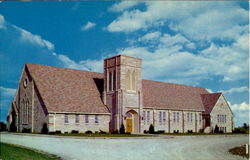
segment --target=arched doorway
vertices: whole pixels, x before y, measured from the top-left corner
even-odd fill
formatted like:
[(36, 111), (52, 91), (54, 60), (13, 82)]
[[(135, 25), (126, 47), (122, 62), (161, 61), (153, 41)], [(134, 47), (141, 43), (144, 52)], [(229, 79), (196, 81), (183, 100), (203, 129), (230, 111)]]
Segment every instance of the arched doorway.
[(131, 133), (139, 133), (139, 116), (137, 112), (133, 110), (129, 110), (126, 114), (126, 132)]

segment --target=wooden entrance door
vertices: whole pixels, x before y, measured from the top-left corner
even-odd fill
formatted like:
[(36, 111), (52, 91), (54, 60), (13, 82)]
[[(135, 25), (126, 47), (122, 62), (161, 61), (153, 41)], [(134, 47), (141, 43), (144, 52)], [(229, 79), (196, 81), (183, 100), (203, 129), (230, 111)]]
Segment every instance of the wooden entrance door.
[(132, 118), (131, 117), (127, 117), (126, 120), (126, 132), (131, 133), (132, 131)]

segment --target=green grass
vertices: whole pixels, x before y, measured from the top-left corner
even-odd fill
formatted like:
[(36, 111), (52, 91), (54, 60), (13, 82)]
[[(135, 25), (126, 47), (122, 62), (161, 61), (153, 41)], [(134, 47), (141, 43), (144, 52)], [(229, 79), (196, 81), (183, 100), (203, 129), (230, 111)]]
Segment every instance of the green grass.
[(60, 158), (53, 155), (48, 154), (40, 152), (40, 151), (30, 149), (22, 147), (15, 145), (3, 143), (0, 143), (0, 159), (3, 160), (60, 160)]
[(54, 134), (52, 135), (61, 136), (72, 136), (87, 137), (141, 137), (150, 136), (148, 135), (144, 135), (128, 134), (112, 134), (108, 133), (106, 134), (94, 133), (90, 134), (82, 133), (75, 133), (77, 134), (71, 133), (67, 133), (63, 134)]
[(159, 135), (166, 135), (181, 136), (188, 136), (203, 135), (236, 135), (233, 133), (162, 133)]

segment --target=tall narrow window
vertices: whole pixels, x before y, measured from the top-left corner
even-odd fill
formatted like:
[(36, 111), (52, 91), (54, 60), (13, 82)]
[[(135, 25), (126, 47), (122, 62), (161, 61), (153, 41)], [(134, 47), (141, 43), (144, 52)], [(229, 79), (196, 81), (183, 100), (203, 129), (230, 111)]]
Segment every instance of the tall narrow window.
[(166, 120), (166, 112), (163, 112), (163, 122), (167, 121)]
[(199, 122), (201, 125), (202, 119), (202, 114), (200, 112), (199, 117)]
[[(226, 122), (226, 114), (225, 116), (225, 124)], [(226, 131), (225, 130), (225, 132), (226, 132)]]
[(177, 112), (177, 122), (179, 122), (179, 112)]
[(162, 122), (162, 112), (159, 112), (159, 122)]
[(79, 115), (75, 115), (75, 123), (79, 123)]
[(85, 123), (89, 123), (89, 116), (87, 115), (85, 115)]
[(190, 117), (192, 118), (190, 120), (192, 123), (193, 119), (193, 115), (194, 114), (190, 113)]
[(68, 118), (68, 114), (65, 114), (64, 117), (64, 123), (69, 123)]
[(133, 71), (132, 78), (132, 90), (135, 90), (136, 88), (136, 73), (137, 72)]
[(131, 85), (130, 80), (130, 71), (127, 71), (126, 76), (126, 88), (127, 90), (131, 90), (131, 86), (130, 88)]
[(112, 72), (109, 72), (109, 91), (112, 91)]
[(189, 122), (190, 121), (189, 118), (189, 113), (187, 113), (187, 121)]
[(99, 123), (98, 116), (99, 115), (95, 115), (95, 123)]
[(29, 123), (30, 122), (29, 117), (29, 101), (27, 99), (26, 104), (26, 123)]
[(176, 122), (176, 112), (173, 112), (173, 121)]
[(113, 74), (113, 90), (117, 89), (116, 88), (116, 71), (114, 69)]
[(219, 115), (217, 115), (217, 122), (219, 122)]
[(146, 113), (147, 112), (143, 111), (143, 118), (144, 124), (146, 121)]
[(150, 111), (147, 111), (147, 122), (150, 122)]

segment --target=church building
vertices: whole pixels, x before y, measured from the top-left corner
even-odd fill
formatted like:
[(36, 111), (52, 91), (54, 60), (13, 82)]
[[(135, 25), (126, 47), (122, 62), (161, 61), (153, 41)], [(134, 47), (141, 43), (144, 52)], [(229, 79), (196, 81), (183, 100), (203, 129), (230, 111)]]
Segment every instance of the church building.
[(16, 93), (10, 107), (7, 119), (9, 128), (13, 128), (17, 131), (21, 132), (26, 131), (40, 133), (44, 125), (47, 125), (49, 132), (61, 131), (62, 133), (76, 131), (83, 133), (87, 131), (98, 132), (102, 131), (109, 132), (118, 131), (123, 123), (125, 127), (125, 131), (131, 133), (143, 133), (149, 130), (151, 123), (156, 131), (163, 131), (167, 133), (201, 132), (199, 131), (213, 132), (216, 125), (221, 132), (232, 132), (233, 128), (233, 113), (224, 96), (223, 93), (210, 93), (204, 88), (147, 80), (142, 80), (142, 60), (138, 58), (122, 55), (118, 55), (104, 60), (104, 73), (99, 73), (80, 70), (61, 68), (28, 63), (24, 66)]

